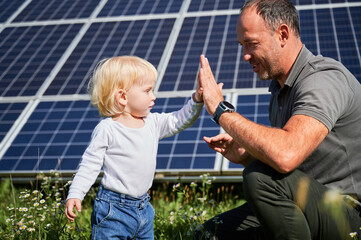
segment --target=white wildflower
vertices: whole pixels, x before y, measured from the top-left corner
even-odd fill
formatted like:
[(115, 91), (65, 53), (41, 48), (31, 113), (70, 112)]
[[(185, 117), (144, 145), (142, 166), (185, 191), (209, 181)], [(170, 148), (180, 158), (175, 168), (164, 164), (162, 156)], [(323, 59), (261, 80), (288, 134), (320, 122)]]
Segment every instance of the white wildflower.
[(351, 238), (352, 237), (353, 238), (357, 236), (357, 232), (353, 232), (349, 234)]

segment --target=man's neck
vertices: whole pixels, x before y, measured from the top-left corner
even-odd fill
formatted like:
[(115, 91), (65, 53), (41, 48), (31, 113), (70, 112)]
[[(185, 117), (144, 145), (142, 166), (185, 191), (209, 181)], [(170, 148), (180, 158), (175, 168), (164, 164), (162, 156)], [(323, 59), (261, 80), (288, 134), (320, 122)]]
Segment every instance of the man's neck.
[(298, 57), (300, 52), (301, 52), (303, 45), (301, 41), (299, 40), (300, 41), (296, 41), (295, 44), (288, 46), (288, 51), (285, 51), (283, 63), (285, 67), (284, 68), (284, 74), (281, 75), (277, 80), (282, 88), (283, 88), (286, 81)]

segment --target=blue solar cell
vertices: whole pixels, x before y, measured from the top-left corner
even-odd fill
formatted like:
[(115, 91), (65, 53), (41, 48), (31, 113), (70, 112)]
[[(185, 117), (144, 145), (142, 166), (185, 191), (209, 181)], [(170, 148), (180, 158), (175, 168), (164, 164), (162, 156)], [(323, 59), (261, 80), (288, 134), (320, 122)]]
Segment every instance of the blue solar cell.
[(179, 156), (179, 157), (175, 157), (173, 158), (169, 167), (169, 169), (191, 169), (192, 156)]
[(58, 167), (59, 170), (72, 170), (76, 169), (79, 163), (79, 159), (77, 158), (71, 158), (65, 157), (61, 162), (59, 166)]
[(16, 164), (16, 160), (2, 160), (0, 166), (0, 171), (8, 171), (12, 170), (15, 164)]
[[(86, 150), (87, 144), (82, 144), (82, 145), (75, 143), (73, 144), (75, 145), (69, 146), (68, 150), (67, 148), (67, 153), (66, 151), (65, 156), (82, 156), (85, 150)], [(88, 142), (89, 140), (89, 133), (88, 135)], [(79, 162), (79, 158), (78, 157), (77, 162)]]
[(215, 163), (215, 159), (212, 157), (200, 157), (199, 158), (198, 157), (194, 163), (193, 168), (194, 169), (209, 169), (213, 168), (213, 167)]
[(165, 141), (159, 143), (158, 152), (158, 156), (169, 155), (171, 152), (173, 144), (171, 142), (169, 143)]
[(25, 103), (1, 103), (0, 106), (0, 142), (1, 142), (19, 116), (22, 112), (26, 105)]
[(228, 168), (231, 169), (240, 169), (238, 170), (243, 169), (243, 166), (239, 164), (234, 164), (236, 163), (229, 162), (229, 164)]
[[(181, 141), (178, 138), (177, 145), (174, 150), (174, 154), (180, 154), (178, 155), (185, 154), (192, 154), (193, 152), (194, 145), (193, 143), (189, 143)], [(180, 134), (182, 134), (181, 132)]]
[(44, 160), (40, 162), (38, 169), (41, 170), (57, 169), (58, 162), (58, 158), (48, 158), (44, 159)]
[[(79, 130), (77, 134), (74, 137), (73, 142), (85, 142), (89, 141), (89, 136), (91, 136), (92, 130), (85, 131), (83, 130)], [(87, 129), (94, 129), (95, 126), (92, 126)]]
[(156, 167), (157, 165), (157, 170), (162, 170), (167, 169), (167, 165), (169, 161), (169, 158), (168, 157), (164, 157), (160, 155), (159, 157), (158, 155), (156, 162), (157, 160)]
[[(199, 146), (197, 148), (197, 155), (200, 154), (200, 155), (204, 155), (208, 154), (213, 157), (208, 157), (209, 161), (210, 160), (213, 158), (214, 161), (214, 149), (213, 151), (210, 147), (209, 148), (207, 144), (199, 144)], [(208, 132), (206, 133), (209, 134), (212, 136), (214, 135)], [(219, 134), (218, 132), (217, 134)], [(204, 168), (206, 168), (205, 166)], [(198, 157), (197, 158), (198, 160)]]

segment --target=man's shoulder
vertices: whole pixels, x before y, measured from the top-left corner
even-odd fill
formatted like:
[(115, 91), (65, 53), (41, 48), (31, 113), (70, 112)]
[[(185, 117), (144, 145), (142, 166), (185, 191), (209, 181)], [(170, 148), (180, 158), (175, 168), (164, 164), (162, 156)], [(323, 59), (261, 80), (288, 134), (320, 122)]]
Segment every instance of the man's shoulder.
[(315, 56), (309, 60), (307, 65), (309, 66), (311, 72), (312, 71), (316, 71), (333, 70), (345, 70), (345, 69), (344, 65), (340, 62), (332, 58), (321, 56), (323, 55), (319, 55)]

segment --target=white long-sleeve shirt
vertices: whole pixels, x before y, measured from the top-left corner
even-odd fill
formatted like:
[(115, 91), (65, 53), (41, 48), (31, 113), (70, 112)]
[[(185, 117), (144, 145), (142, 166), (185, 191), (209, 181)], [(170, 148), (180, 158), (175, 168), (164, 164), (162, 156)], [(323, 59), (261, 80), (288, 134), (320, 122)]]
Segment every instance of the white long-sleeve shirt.
[(106, 188), (113, 191), (134, 197), (138, 197), (143, 195), (151, 188), (156, 167), (156, 159), (158, 147), (158, 143), (160, 139), (171, 136), (191, 126), (197, 119), (204, 103), (197, 103), (191, 98), (185, 106), (178, 111), (170, 113), (150, 113), (144, 119), (145, 125), (141, 128), (129, 128), (109, 118), (102, 120), (94, 129), (90, 143), (83, 155), (77, 172), (70, 187), (67, 199), (74, 198), (83, 199), (90, 188), (94, 183), (103, 166), (104, 173), (101, 184)]

